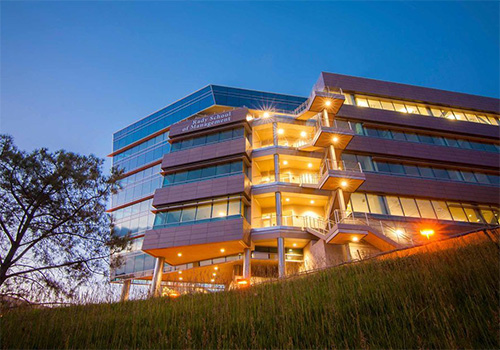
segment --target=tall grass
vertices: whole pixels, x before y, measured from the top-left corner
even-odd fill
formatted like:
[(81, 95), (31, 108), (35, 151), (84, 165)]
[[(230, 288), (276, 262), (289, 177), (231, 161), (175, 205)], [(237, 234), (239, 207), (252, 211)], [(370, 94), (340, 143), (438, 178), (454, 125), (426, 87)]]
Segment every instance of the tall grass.
[(10, 312), (1, 319), (1, 343), (3, 348), (439, 348), (499, 348), (499, 251), (496, 243), (484, 242), (445, 250), (417, 254), (402, 258), (370, 261), (323, 271), (317, 274), (282, 282), (261, 285), (245, 290), (202, 295), (189, 295), (174, 299), (162, 299)]

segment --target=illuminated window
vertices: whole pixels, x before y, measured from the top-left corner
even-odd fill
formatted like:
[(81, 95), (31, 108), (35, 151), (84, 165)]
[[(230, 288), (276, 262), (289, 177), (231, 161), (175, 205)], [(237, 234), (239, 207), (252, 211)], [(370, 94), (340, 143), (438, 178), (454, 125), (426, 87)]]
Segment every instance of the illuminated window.
[(435, 214), (432, 206), (430, 201), (428, 200), (420, 199), (416, 199), (416, 202), (420, 212), (421, 216), (421, 217), (426, 218), (434, 219), (436, 218), (436, 214)]
[(386, 196), (386, 200), (388, 209), (390, 215), (399, 216), (404, 216), (402, 208), (398, 197), (392, 196)]
[(384, 202), (384, 197), (379, 195), (367, 194), (367, 197), (370, 210), (370, 213), (377, 214), (387, 214), (387, 213)]
[(351, 200), (353, 211), (358, 212), (369, 212), (367, 201), (364, 193), (353, 193), (351, 196)]
[(382, 100), (381, 103), (383, 109), (385, 110), (389, 110), (394, 111), (395, 109), (393, 103), (390, 101), (386, 101)]
[(375, 108), (380, 109), (382, 108), (379, 100), (372, 99), (368, 99), (368, 103), (370, 108)]
[(452, 220), (450, 213), (446, 204), (446, 202), (442, 201), (432, 201), (432, 203), (433, 207), (438, 219), (443, 220)]
[(458, 221), (467, 222), (468, 220), (466, 215), (463, 209), (460, 204), (461, 203), (452, 203), (448, 202), (448, 206), (450, 211), (453, 218), (453, 220)]
[(403, 209), (405, 216), (410, 217), (420, 217), (420, 215), (416, 204), (414, 199), (412, 198), (405, 198), (401, 197), (400, 199)]
[(369, 107), (368, 102), (365, 98), (362, 98), (356, 97), (356, 105), (362, 107)]

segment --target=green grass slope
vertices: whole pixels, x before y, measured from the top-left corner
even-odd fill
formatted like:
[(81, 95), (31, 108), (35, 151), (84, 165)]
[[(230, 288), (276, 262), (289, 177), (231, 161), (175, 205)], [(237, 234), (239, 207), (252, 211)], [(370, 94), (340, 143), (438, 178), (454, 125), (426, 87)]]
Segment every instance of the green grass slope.
[(306, 277), (258, 286), (242, 291), (235, 291), (205, 295), (191, 295), (172, 300), (162, 299), (38, 310), (18, 311), (5, 314), (1, 320), (1, 348), (256, 348), (499, 348), (499, 249), (494, 243), (487, 242), (435, 252), (417, 254), (409, 257), (380, 261), (371, 261), (334, 268)]

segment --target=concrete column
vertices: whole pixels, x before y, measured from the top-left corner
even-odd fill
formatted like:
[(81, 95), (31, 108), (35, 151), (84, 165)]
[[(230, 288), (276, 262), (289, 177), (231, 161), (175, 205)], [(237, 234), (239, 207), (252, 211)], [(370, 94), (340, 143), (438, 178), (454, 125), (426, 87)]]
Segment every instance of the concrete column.
[(273, 144), (274, 146), (278, 146), (278, 127), (276, 122), (273, 122), (272, 126), (273, 136)]
[[(329, 157), (328, 157), (331, 163), (332, 169), (335, 170), (339, 170), (341, 165), (340, 158), (338, 161), (337, 159), (334, 146), (330, 145), (328, 149)], [(340, 218), (344, 218), (345, 214), (346, 206), (345, 200), (343, 194), (343, 190), (339, 188), (337, 191), (337, 195), (339, 204), (340, 212), (341, 210), (340, 217)]]
[(330, 127), (330, 125), (328, 113), (326, 109), (324, 109), (323, 112), (323, 125), (326, 127)]
[(352, 260), (352, 258), (350, 252), (349, 243), (341, 245), (343, 246), (344, 256), (344, 260), (347, 262), (351, 262)]
[(278, 182), (280, 181), (280, 169), (279, 156), (278, 154), (274, 154), (274, 165), (275, 181)]
[(282, 203), (281, 192), (275, 192), (275, 196), (276, 214), (276, 226), (282, 226), (283, 222), (282, 221)]
[(131, 283), (131, 280), (125, 280), (123, 283), (122, 287), (122, 291), (120, 301), (125, 302), (123, 301), (127, 301), (129, 299), (129, 295)]
[(244, 248), (243, 261), (243, 278), (245, 279), (249, 279), (251, 276), (251, 252), (250, 248)]
[(277, 239), (278, 253), (278, 264), (279, 278), (281, 278), (285, 277), (286, 273), (285, 266), (285, 253), (284, 238), (282, 237), (278, 237)]
[(155, 267), (151, 284), (150, 293), (150, 297), (156, 297), (160, 296), (162, 275), (163, 275), (163, 269), (165, 258), (163, 257), (157, 257), (156, 260)]

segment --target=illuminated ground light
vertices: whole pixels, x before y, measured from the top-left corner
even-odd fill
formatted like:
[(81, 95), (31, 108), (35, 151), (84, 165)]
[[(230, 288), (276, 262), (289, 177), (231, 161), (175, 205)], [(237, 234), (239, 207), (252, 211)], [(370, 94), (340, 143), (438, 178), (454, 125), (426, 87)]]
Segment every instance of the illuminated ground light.
[(249, 285), (249, 281), (246, 279), (239, 279), (238, 278), (237, 283), (240, 288), (247, 287)]
[(432, 229), (424, 229), (420, 230), (420, 233), (425, 236), (429, 239), (430, 239), (430, 236), (434, 235), (435, 231)]
[(169, 297), (174, 298), (176, 298), (180, 296), (180, 293), (179, 293), (175, 291), (173, 293), (172, 291), (169, 295)]

